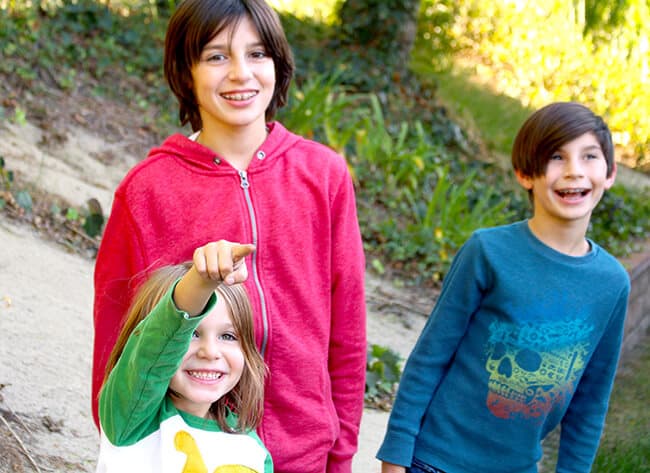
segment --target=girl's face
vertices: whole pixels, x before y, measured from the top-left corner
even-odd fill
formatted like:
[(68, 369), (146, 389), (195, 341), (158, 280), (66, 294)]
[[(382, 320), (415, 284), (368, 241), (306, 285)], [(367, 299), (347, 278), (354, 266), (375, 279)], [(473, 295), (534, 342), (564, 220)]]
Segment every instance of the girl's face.
[(234, 388), (241, 378), (245, 363), (238, 336), (231, 321), (229, 313), (223, 297), (218, 297), (215, 307), (201, 322), (193, 334), (188, 351), (185, 355), (178, 370), (171, 380), (170, 388), (174, 393), (171, 400), (178, 409), (200, 417), (206, 417), (211, 405)]
[(225, 28), (208, 42), (201, 53), (200, 59), (192, 68), (193, 89), (197, 100), (204, 130), (211, 132), (223, 131), (228, 132), (237, 131), (247, 127), (258, 127), (262, 129), (265, 125), (265, 112), (272, 99), (275, 87), (275, 69), (273, 59), (267, 52), (254, 25), (247, 16), (235, 28)]

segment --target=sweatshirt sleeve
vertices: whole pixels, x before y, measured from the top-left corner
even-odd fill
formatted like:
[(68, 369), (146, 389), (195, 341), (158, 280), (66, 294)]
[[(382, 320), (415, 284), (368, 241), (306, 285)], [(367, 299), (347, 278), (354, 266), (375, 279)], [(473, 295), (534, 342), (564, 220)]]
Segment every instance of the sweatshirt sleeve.
[(99, 426), (97, 405), (99, 392), (104, 379), (106, 364), (117, 339), (123, 319), (127, 312), (134, 289), (138, 282), (134, 276), (143, 273), (146, 263), (140, 232), (135, 224), (121, 192), (117, 189), (111, 213), (106, 226), (96, 260), (94, 278), (94, 350), (92, 376), (92, 393), (91, 400), (94, 423)]
[(171, 379), (178, 369), (184, 356), (187, 352), (193, 332), (207, 313), (211, 311), (216, 302), (216, 295), (212, 295), (202, 313), (192, 318), (186, 313), (177, 309), (172, 298), (175, 283), (153, 309), (136, 327), (131, 334), (120, 357), (101, 392), (99, 406), (102, 431), (112, 444), (120, 446), (133, 444), (158, 428), (157, 416), (167, 392)]
[(619, 298), (609, 322), (580, 380), (570, 404), (561, 423), (561, 434), (557, 466), (557, 473), (586, 473), (590, 472), (599, 444), (620, 354), (629, 289), (629, 284)]
[(366, 350), (366, 314), (364, 289), (365, 277), (365, 260), (357, 215), (354, 191), (351, 178), (346, 168), (342, 182), (332, 202), (332, 295), (331, 334), (329, 349), (329, 371), (332, 389), (332, 397), (339, 421), (340, 433), (328, 456), (327, 473), (351, 472), (352, 458), (357, 449), (359, 429), (363, 409), (365, 386)]
[(419, 433), (421, 424), (431, 400), (466, 331), (472, 317), (480, 305), (485, 290), (488, 283), (486, 265), (482, 263), (482, 254), (478, 238), (475, 234), (461, 248), (455, 257), (448, 273), (445, 278), (439, 298), (421, 333), (419, 338), (408, 359), (401, 378), (397, 395), (392, 410), (383, 442), (377, 454), (379, 460), (403, 466), (410, 466), (413, 458), (416, 439)]

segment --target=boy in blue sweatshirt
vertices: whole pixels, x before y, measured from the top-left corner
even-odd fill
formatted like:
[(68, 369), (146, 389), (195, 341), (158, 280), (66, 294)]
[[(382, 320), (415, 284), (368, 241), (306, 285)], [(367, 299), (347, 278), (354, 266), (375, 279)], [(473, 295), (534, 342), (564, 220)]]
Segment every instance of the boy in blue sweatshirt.
[(564, 102), (547, 105), (531, 115), (520, 129), (513, 146), (512, 161), (517, 180), (528, 191), (533, 205), (533, 218), (513, 224), (476, 231), (458, 252), (445, 279), (439, 299), (406, 364), (384, 441), (376, 457), (382, 461), (382, 473), (537, 473), (537, 463), (542, 456), (541, 440), (560, 423), (561, 431), (557, 473), (589, 473), (598, 447), (619, 356), (630, 285), (627, 273), (617, 260), (585, 236), (593, 209), (615, 180), (616, 168), (611, 133), (603, 120), (581, 104)]

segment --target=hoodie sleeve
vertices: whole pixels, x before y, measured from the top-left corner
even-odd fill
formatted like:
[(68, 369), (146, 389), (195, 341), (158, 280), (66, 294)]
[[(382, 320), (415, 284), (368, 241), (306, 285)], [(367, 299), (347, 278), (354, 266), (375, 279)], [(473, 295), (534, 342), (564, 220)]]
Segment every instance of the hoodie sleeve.
[(92, 380), (92, 395), (91, 400), (94, 423), (99, 427), (98, 408), (98, 395), (104, 379), (105, 367), (118, 335), (124, 317), (126, 313), (134, 290), (137, 285), (136, 275), (141, 274), (146, 264), (140, 231), (135, 224), (125, 199), (124, 192), (119, 189), (116, 193), (111, 213), (106, 226), (96, 260), (94, 278), (95, 291), (94, 300), (94, 346)]
[(358, 436), (364, 401), (366, 357), (366, 313), (364, 288), (365, 260), (356, 209), (356, 203), (352, 181), (346, 167), (343, 181), (338, 187), (337, 192), (332, 201), (332, 296), (331, 335), (329, 351), (329, 370), (331, 382), (333, 402), (339, 419), (340, 433), (328, 456), (327, 473), (351, 472), (352, 458), (357, 449)]

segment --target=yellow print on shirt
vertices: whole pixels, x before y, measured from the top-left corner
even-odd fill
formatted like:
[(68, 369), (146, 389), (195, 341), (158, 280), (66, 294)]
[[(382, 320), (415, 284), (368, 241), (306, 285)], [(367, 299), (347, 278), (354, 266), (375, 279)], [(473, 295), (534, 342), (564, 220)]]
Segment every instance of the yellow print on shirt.
[(594, 328), (577, 319), (570, 321), (516, 325), (499, 322), (493, 322), (490, 327), (490, 335), (487, 348), (487, 359), (485, 367), (489, 374), (488, 392), (486, 402), (488, 409), (497, 417), (506, 419), (521, 418), (543, 418), (555, 409), (562, 409), (570, 399), (585, 367), (589, 351), (589, 334)]
[[(200, 451), (193, 437), (187, 431), (178, 431), (174, 439), (176, 449), (181, 452), (186, 454), (187, 460), (181, 473), (208, 473), (208, 469), (204, 462)], [(260, 473), (252, 469), (241, 465), (221, 465), (215, 469), (213, 473)]]

